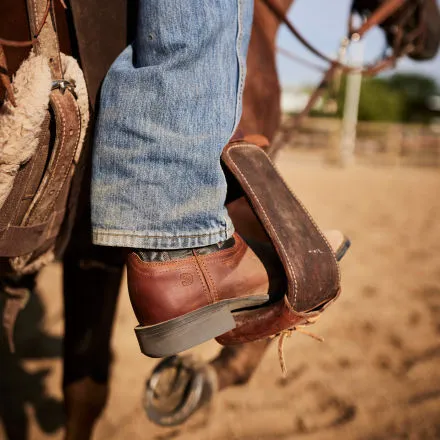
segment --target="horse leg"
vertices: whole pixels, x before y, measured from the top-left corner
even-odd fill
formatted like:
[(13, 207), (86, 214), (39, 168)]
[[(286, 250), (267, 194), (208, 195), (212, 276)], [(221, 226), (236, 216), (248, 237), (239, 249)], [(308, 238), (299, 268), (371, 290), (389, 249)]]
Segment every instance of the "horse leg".
[(270, 339), (266, 339), (239, 345), (223, 347), (218, 356), (209, 363), (216, 370), (219, 391), (225, 388), (236, 385), (242, 385), (247, 383), (260, 363), (265, 352), (270, 343)]
[(90, 439), (96, 422), (100, 416), (107, 402), (108, 390), (108, 383), (99, 384), (89, 377), (87, 377), (64, 387), (64, 396), (66, 416), (65, 435), (65, 440), (69, 440)]
[(88, 221), (83, 221), (75, 231), (63, 261), (64, 269), (63, 277), (64, 285), (65, 322), (63, 389), (64, 393), (66, 414), (66, 440), (85, 440), (90, 439), (95, 424), (107, 402), (108, 390), (109, 368), (111, 361), (110, 341), (123, 267), (123, 256), (117, 248), (100, 248), (91, 244)]

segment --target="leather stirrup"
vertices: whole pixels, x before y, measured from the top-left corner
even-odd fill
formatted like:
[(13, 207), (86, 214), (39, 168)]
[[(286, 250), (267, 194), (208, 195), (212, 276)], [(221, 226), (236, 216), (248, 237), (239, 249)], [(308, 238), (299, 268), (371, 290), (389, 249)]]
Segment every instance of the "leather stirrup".
[(223, 162), (236, 179), (270, 239), (283, 266), (287, 280), (287, 291), (281, 299), (266, 306), (250, 311), (244, 311), (235, 315), (237, 328), (216, 339), (221, 343), (227, 345), (265, 338), (279, 333), (287, 329), (314, 321), (326, 307), (338, 297), (340, 290), (340, 275), (338, 265), (333, 251), (327, 240), (303, 205), (289, 189), (265, 152), (257, 146), (244, 141), (226, 145), (222, 155)]

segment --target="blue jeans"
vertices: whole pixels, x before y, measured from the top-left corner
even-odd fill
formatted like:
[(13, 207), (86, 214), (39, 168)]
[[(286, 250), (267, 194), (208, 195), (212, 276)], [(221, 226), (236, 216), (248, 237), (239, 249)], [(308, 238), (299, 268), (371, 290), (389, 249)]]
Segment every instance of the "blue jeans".
[(253, 0), (140, 0), (136, 40), (122, 52), (111, 67), (103, 83), (93, 154), (92, 203), (93, 243), (101, 245), (154, 249), (188, 248), (209, 245), (229, 238), (234, 230), (224, 205), (226, 193), (226, 180), (220, 164), (220, 155), (239, 122), (245, 74), (245, 62), (252, 22)]

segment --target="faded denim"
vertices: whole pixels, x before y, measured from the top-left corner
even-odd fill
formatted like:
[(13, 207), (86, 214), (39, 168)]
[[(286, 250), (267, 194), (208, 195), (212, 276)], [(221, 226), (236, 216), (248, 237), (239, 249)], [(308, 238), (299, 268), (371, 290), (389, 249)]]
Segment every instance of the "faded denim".
[(122, 52), (111, 67), (103, 83), (93, 154), (92, 209), (93, 240), (94, 244), (152, 249), (188, 248), (209, 245), (229, 238), (233, 232), (233, 227), (225, 209), (226, 183), (220, 164), (221, 152), (233, 133), (240, 119), (245, 73), (245, 62), (252, 22), (253, 0), (140, 0), (136, 40)]

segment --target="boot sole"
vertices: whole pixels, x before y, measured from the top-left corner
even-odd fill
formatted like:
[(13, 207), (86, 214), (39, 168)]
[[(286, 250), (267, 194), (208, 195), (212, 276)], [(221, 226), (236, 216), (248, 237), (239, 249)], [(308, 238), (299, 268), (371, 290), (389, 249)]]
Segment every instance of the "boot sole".
[(136, 326), (135, 331), (140, 347), (142, 353), (150, 357), (159, 358), (174, 355), (214, 338), (235, 328), (236, 324), (233, 316), (233, 312), (245, 308), (258, 306), (265, 303), (270, 299), (268, 294), (245, 298), (224, 300), (201, 308), (176, 318), (157, 324), (149, 326)]

